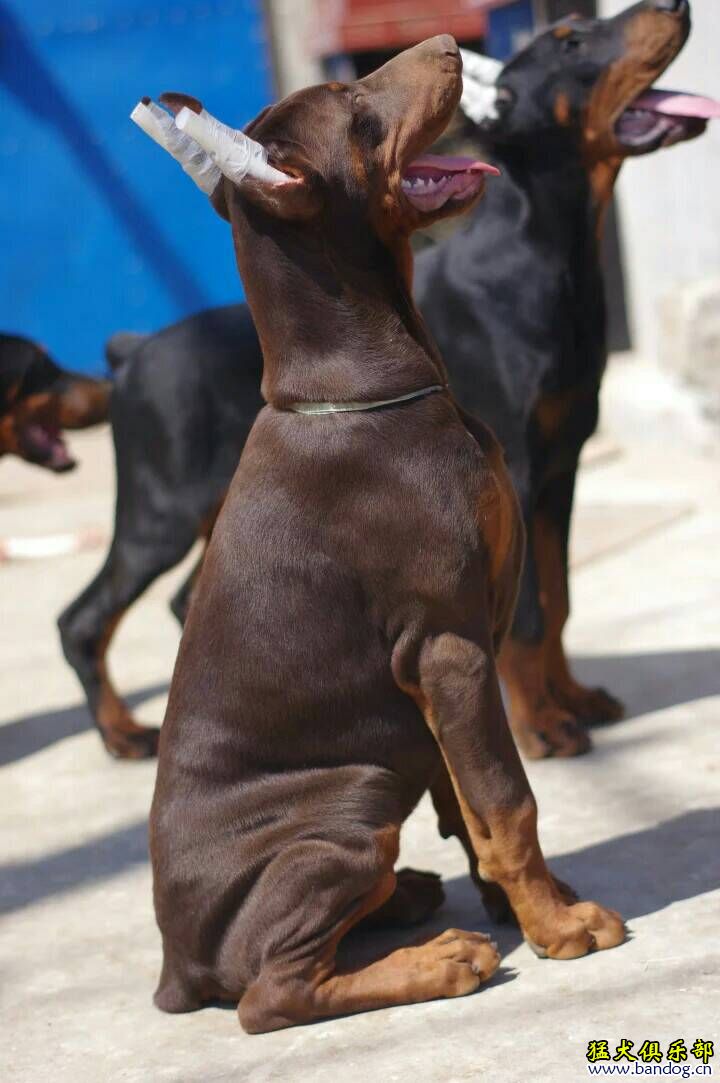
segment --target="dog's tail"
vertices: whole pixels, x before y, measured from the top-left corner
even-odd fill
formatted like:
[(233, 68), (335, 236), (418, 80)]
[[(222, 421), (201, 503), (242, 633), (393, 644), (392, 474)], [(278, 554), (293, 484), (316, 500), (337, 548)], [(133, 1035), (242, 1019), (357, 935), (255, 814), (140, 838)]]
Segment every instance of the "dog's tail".
[(108, 339), (105, 346), (105, 355), (110, 368), (115, 371), (128, 361), (140, 344), (146, 339), (149, 335), (133, 332), (118, 332)]

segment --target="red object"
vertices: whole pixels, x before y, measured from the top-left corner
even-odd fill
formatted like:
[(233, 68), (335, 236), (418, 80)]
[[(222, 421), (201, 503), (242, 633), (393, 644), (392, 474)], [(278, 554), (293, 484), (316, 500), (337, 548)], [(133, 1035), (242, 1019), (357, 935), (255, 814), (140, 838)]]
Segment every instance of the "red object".
[(483, 37), (486, 33), (488, 9), (505, 4), (509, 0), (315, 0), (315, 24), (312, 44), (315, 55), (324, 56), (374, 50), (382, 51), (410, 45), (440, 33), (450, 33), (460, 40), (469, 40)]

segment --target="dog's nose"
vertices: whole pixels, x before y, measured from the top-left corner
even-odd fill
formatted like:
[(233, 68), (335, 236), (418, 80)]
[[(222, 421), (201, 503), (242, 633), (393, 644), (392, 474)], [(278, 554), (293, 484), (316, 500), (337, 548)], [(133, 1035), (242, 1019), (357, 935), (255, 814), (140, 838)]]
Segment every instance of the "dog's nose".
[(652, 0), (652, 5), (658, 10), (673, 13), (680, 13), (689, 6), (687, 0)]
[(431, 39), (426, 43), (434, 53), (455, 57), (459, 57), (459, 48), (455, 39), (452, 35), (446, 34), (442, 34)]

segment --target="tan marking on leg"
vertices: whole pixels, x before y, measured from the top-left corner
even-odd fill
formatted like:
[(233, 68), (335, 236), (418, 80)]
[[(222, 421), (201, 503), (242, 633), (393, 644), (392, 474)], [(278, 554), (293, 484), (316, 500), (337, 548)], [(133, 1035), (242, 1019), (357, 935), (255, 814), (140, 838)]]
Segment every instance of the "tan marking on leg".
[(443, 839), (454, 835), (461, 844), (468, 859), (470, 876), (481, 894), (484, 907), (493, 921), (503, 923), (513, 919), (513, 915), (507, 896), (498, 884), (482, 879), (478, 870), (478, 857), (473, 845), (457, 799), (455, 789), (449, 775), (444, 758), (437, 776), (430, 789), (431, 797), (438, 819), (438, 830)]
[(334, 975), (317, 988), (315, 996), (317, 1015), (336, 1015), (466, 995), (473, 992), (493, 975), (499, 965), (500, 957), (493, 943), (483, 934), (450, 929), (423, 944), (399, 949), (377, 962), (351, 973)]
[(543, 642), (545, 675), (549, 694), (561, 709), (580, 721), (590, 723), (619, 720), (624, 712), (620, 702), (602, 689), (584, 687), (572, 676), (562, 640), (563, 631), (569, 614), (569, 596), (566, 563), (559, 529), (550, 517), (538, 512), (533, 523), (534, 552), (541, 588), (541, 600), (545, 616), (545, 634)]
[[(526, 938), (540, 952), (559, 959), (580, 956), (600, 945), (612, 946), (624, 940), (624, 926), (618, 915), (593, 904), (591, 921), (580, 903), (568, 906), (564, 893), (547, 868), (537, 836), (537, 806), (508, 734), (496, 676), (487, 653), (471, 641), (449, 633), (427, 640), (419, 656), (419, 687), (404, 689), (414, 697), (442, 753), (483, 879), (499, 883), (505, 892)], [(435, 712), (441, 709), (446, 713), (441, 720)], [(489, 788), (495, 795), (488, 799)]]
[[(503, 810), (483, 820), (472, 810), (462, 794), (457, 781), (448, 763), (448, 770), (478, 863), (480, 877), (502, 886), (525, 937), (537, 953), (560, 959), (574, 958), (586, 954), (598, 946), (613, 947), (625, 940), (624, 924), (617, 913), (590, 903), (567, 904), (567, 887), (559, 883), (549, 872), (537, 838), (537, 807), (532, 797), (520, 808)], [(582, 919), (588, 906), (592, 908), (592, 923), (589, 927)]]
[(498, 668), (506, 687), (510, 703), (510, 725), (519, 748), (529, 759), (538, 759), (550, 756), (574, 756), (585, 752), (592, 746), (588, 735), (566, 710), (557, 703), (550, 690), (547, 677), (545, 643), (525, 644), (508, 637), (503, 644), (498, 661)]
[(96, 668), (100, 683), (100, 689), (96, 713), (96, 721), (106, 748), (111, 755), (121, 759), (137, 759), (150, 757), (156, 755), (159, 732), (158, 728), (144, 726), (134, 721), (127, 705), (117, 693), (111, 679), (107, 663), (107, 653), (112, 638), (126, 610), (124, 610), (114, 616), (107, 626), (98, 647), (98, 653), (96, 657)]

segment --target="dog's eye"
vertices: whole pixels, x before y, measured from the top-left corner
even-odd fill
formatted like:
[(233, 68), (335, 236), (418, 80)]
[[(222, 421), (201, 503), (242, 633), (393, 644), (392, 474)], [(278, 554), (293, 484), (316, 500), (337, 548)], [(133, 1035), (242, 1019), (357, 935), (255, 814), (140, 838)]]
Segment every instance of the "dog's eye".
[(563, 39), (562, 44), (563, 51), (567, 53), (581, 53), (586, 51), (586, 42), (581, 38), (573, 34)]
[(381, 142), (383, 134), (382, 125), (378, 117), (370, 112), (361, 109), (353, 111), (352, 124), (352, 130), (358, 137), (369, 145), (376, 146)]

